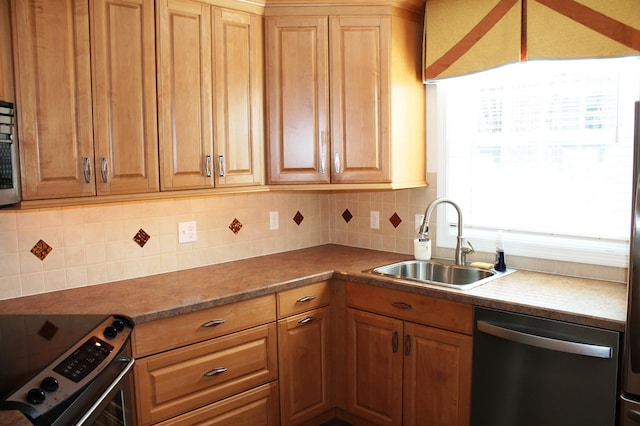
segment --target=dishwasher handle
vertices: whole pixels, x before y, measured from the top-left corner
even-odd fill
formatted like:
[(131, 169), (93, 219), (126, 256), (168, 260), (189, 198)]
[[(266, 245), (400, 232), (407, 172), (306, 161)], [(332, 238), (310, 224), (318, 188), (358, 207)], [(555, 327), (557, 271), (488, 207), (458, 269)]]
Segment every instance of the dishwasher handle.
[(531, 346), (537, 347), (554, 351), (574, 354), (606, 359), (611, 359), (613, 355), (613, 351), (612, 347), (566, 341), (526, 333), (495, 325), (485, 321), (477, 321), (477, 330), (494, 336), (500, 338)]

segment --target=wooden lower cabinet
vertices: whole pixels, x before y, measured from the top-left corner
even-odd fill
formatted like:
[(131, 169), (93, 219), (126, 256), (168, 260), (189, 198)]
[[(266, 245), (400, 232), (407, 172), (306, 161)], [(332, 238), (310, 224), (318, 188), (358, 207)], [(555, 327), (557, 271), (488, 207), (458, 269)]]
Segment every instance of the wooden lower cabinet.
[(332, 408), (331, 392), (330, 343), (330, 308), (326, 307), (307, 312), (278, 321), (279, 363), (281, 394), (280, 405), (281, 409), (282, 425), (298, 425), (328, 411)]
[(138, 418), (141, 425), (149, 425), (198, 408), (236, 394), (251, 388), (277, 379), (276, 325), (272, 323), (153, 356), (141, 359), (136, 364), (134, 373), (138, 406)]
[(163, 426), (193, 426), (197, 425), (220, 426), (279, 426), (278, 395), (278, 384), (274, 382), (253, 389), (171, 419), (157, 424)]
[[(471, 306), (388, 289), (376, 288), (373, 293), (370, 286), (347, 283), (347, 306), (357, 305), (373, 312), (347, 307), (346, 320), (346, 379), (347, 385), (346, 412), (377, 425), (405, 425), (468, 426), (470, 411), (472, 336), (464, 333), (416, 323), (407, 319), (420, 318), (428, 324), (433, 312), (441, 311), (443, 315), (433, 316), (433, 320), (440, 324), (449, 315), (459, 316), (458, 327), (468, 330), (472, 324)], [(396, 318), (386, 316), (386, 310), (396, 310)]]

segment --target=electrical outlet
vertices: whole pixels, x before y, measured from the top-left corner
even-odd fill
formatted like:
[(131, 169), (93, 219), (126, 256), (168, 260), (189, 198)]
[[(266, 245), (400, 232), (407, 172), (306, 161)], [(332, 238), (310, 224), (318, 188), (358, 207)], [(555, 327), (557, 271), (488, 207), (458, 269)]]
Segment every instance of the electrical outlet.
[(415, 217), (415, 228), (416, 232), (419, 232), (421, 226), (424, 219), (424, 215), (422, 214), (416, 214)]
[(379, 211), (371, 211), (370, 214), (370, 227), (373, 229), (379, 229), (380, 227), (380, 221), (379, 219), (380, 215)]
[(178, 223), (178, 243), (184, 243), (193, 242), (197, 241), (197, 230), (195, 220), (190, 222), (182, 222)]
[(270, 219), (269, 225), (269, 229), (271, 230), (275, 230), (279, 229), (279, 215), (278, 211), (271, 211), (269, 214), (269, 221)]

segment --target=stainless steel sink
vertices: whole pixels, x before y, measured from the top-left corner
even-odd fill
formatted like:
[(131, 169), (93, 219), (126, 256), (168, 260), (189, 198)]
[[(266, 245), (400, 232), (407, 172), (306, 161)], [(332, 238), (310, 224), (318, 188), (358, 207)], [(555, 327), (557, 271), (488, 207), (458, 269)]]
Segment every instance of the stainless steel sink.
[(438, 262), (433, 260), (428, 261), (418, 260), (409, 260), (366, 270), (365, 272), (423, 283), (442, 286), (464, 290), (473, 288), (515, 271), (509, 269), (505, 272), (500, 272), (467, 266), (463, 266)]

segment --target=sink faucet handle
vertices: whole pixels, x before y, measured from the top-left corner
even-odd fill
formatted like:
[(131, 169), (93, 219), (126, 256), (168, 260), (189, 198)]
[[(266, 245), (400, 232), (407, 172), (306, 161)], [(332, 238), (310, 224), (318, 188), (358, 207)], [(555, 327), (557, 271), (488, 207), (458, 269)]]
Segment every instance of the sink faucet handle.
[[(461, 258), (461, 264), (464, 265), (466, 264), (466, 256), (475, 252), (475, 251), (471, 243), (467, 240), (463, 240), (463, 245), (460, 250), (461, 252), (460, 254)], [(464, 246), (465, 242), (467, 246)]]

